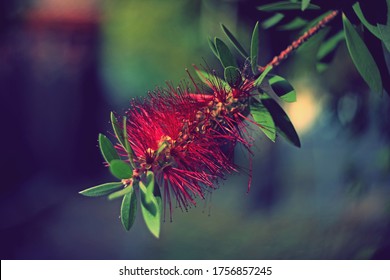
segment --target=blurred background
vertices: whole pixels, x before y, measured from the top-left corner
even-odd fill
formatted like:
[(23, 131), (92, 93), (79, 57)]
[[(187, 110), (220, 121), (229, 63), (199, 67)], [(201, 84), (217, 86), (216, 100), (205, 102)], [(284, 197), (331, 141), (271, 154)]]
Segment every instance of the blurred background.
[[(172, 222), (163, 222), (160, 240), (153, 239), (139, 215), (131, 232), (124, 232), (119, 217), (120, 201), (108, 201), (104, 198), (86, 198), (78, 194), (79, 190), (112, 180), (102, 161), (97, 145), (97, 134), (110, 131), (109, 112), (124, 113), (131, 98), (143, 95), (168, 81), (179, 82), (187, 77), (185, 67), (192, 71), (192, 64), (207, 65), (221, 73), (221, 68), (209, 49), (206, 37), (224, 37), (218, 23), (224, 23), (248, 48), (252, 29), (256, 21), (266, 17), (254, 8), (269, 1), (199, 0), (164, 1), (102, 0), (16, 0), (0, 2), (0, 111), (2, 115), (0, 207), (0, 258), (6, 259), (390, 259), (390, 101), (388, 95), (371, 93), (356, 71), (342, 42), (335, 54), (328, 69), (320, 73), (316, 71), (309, 43), (273, 72), (287, 78), (297, 90), (298, 102), (285, 107), (301, 138), (302, 148), (298, 149), (280, 138), (274, 145), (259, 133), (256, 137), (253, 180), (250, 192), (246, 193), (248, 179), (245, 174), (231, 176), (209, 197), (187, 213), (176, 208)], [(264, 65), (298, 35), (288, 30), (271, 29), (260, 31), (260, 62)], [(241, 166), (248, 167), (248, 156), (238, 147), (236, 156)], [(334, 24), (335, 29), (341, 22), (339, 17)]]

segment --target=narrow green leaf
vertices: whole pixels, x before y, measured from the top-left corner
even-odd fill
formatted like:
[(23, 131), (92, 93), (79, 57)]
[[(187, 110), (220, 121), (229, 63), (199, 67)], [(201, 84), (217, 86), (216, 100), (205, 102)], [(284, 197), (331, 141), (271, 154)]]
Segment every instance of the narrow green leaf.
[[(387, 20), (386, 25), (380, 24), (378, 22), (377, 26), (380, 33), (380, 37), (381, 37), (383, 43), (388, 51), (390, 52), (390, 0), (386, 0), (387, 8)], [(390, 95), (390, 92), (388, 92), (389, 93)]]
[(141, 203), (141, 209), (145, 223), (152, 234), (157, 238), (159, 238), (161, 221), (161, 204), (159, 204), (158, 199), (154, 196), (153, 192), (154, 186), (154, 176), (152, 172), (148, 171), (147, 177), (139, 182), (140, 189)]
[(121, 159), (120, 158), (116, 150), (111, 142), (105, 135), (101, 134), (99, 134), (98, 141), (100, 150), (106, 162), (109, 163), (113, 160), (117, 159)]
[[(257, 7), (258, 10), (269, 12), (279, 11), (294, 10), (301, 10), (302, 6), (302, 4), (297, 2), (295, 3), (288, 1), (282, 1), (274, 3), (273, 3), (260, 6)], [(308, 4), (306, 8), (306, 10), (316, 10), (320, 9), (320, 7), (316, 5), (312, 4)]]
[(119, 179), (128, 179), (132, 177), (132, 170), (130, 166), (125, 162), (121, 160), (112, 160), (110, 163), (109, 169), (113, 176), (117, 177)]
[(330, 27), (325, 27), (319, 31), (297, 50), (296, 54), (301, 57), (302, 61), (302, 65), (303, 63), (307, 69), (311, 68), (314, 70), (316, 64), (318, 60), (317, 57), (320, 48), (329, 31), (330, 31)]
[(275, 124), (272, 117), (270, 113), (264, 106), (262, 103), (257, 103), (252, 105), (251, 104), (250, 111), (251, 113), (253, 118), (258, 125), (259, 127), (264, 133), (271, 141), (275, 142), (276, 136), (276, 129)]
[(269, 99), (262, 99), (262, 102), (265, 107), (270, 113), (274, 121), (278, 133), (284, 137), (297, 147), (301, 147), (301, 145), (298, 134), (297, 134), (295, 129), (288, 116), (287, 115), (277, 102), (271, 98), (267, 98)]
[(153, 194), (154, 193), (155, 181), (154, 173), (150, 171), (147, 171), (146, 176), (146, 177), (141, 180), (144, 184), (144, 187), (145, 185), (147, 191)]
[(229, 66), (236, 66), (236, 63), (232, 54), (227, 46), (221, 39), (217, 38), (215, 38), (215, 45), (219, 56), (219, 60), (220, 60), (224, 68), (228, 67)]
[(212, 51), (217, 58), (219, 59), (219, 55), (217, 50), (215, 44), (211, 38), (208, 38), (208, 40), (209, 46)]
[(300, 17), (296, 17), (291, 21), (290, 22), (285, 24), (278, 27), (278, 30), (293, 30), (301, 28), (307, 24), (308, 23), (307, 21)]
[(322, 59), (334, 50), (341, 41), (344, 40), (345, 37), (343, 31), (340, 31), (329, 39), (322, 43), (320, 47), (317, 55), (317, 59), (320, 60)]
[(124, 228), (125, 228), (128, 232), (134, 223), (136, 215), (137, 207), (137, 199), (136, 194), (133, 188), (131, 188), (131, 191), (123, 197), (122, 203), (121, 206), (121, 221)]
[(382, 82), (379, 69), (375, 62), (373, 57), (362, 39), (358, 33), (345, 15), (343, 13), (343, 22), (345, 35), (348, 49), (352, 59), (356, 67), (360, 74), (372, 90), (376, 92), (382, 93)]
[(128, 140), (127, 127), (127, 119), (125, 115), (123, 118), (123, 136), (125, 140), (124, 141), (124, 147), (127, 153), (129, 161), (132, 167), (134, 168), (134, 158), (133, 160), (134, 155), (133, 151)]
[(307, 9), (310, 4), (310, 0), (302, 0), (301, 6), (301, 10), (303, 11)]
[(316, 68), (319, 73), (321, 73), (325, 71), (327, 68), (328, 70), (329, 65), (326, 63), (319, 62), (316, 64)]
[(281, 13), (276, 13), (276, 14), (265, 20), (261, 23), (262, 28), (264, 29), (268, 29), (274, 26), (280, 22), (284, 17), (285, 16)]
[(281, 77), (276, 75), (271, 75), (273, 76), (269, 79), (269, 83), (272, 89), (276, 95), (280, 97), (283, 101), (288, 102), (295, 102), (296, 100), (296, 93), (293, 87), (292, 86), (288, 81)]
[(123, 133), (122, 128), (119, 124), (113, 112), (111, 112), (110, 117), (113, 130), (118, 140), (123, 147), (125, 147), (125, 143)]
[(221, 24), (221, 27), (224, 32), (230, 41), (237, 50), (245, 59), (249, 57), (248, 53), (245, 50), (239, 42), (235, 37), (228, 29), (225, 25)]
[(252, 72), (256, 75), (258, 72), (258, 58), (259, 38), (259, 30), (258, 26), (259, 22), (256, 22), (256, 24), (253, 30), (252, 35), (251, 41), (250, 60), (252, 68)]
[(132, 185), (128, 185), (130, 186), (127, 186), (118, 191), (115, 192), (109, 195), (108, 198), (109, 200), (113, 200), (124, 196), (132, 191), (133, 188)]
[(92, 197), (103, 196), (108, 194), (121, 188), (123, 184), (120, 182), (113, 182), (111, 183), (107, 183), (96, 186), (80, 191), (79, 194), (81, 194), (85, 196)]
[(273, 66), (268, 66), (260, 75), (255, 81), (254, 84), (255, 87), (259, 87), (268, 73), (273, 69)]
[(360, 4), (361, 3), (357, 2), (352, 6), (356, 14), (359, 19), (370, 32), (374, 35), (381, 40), (382, 38), (379, 31), (377, 26), (373, 25), (367, 21), (361, 9)]
[(390, 52), (390, 24), (385, 25), (379, 24), (378, 25), (378, 29), (380, 33), (382, 40), (383, 43), (387, 50)]
[(334, 11), (328, 11), (313, 19), (305, 26), (299, 32), (300, 35), (304, 34), (305, 32), (313, 27), (319, 23), (317, 22), (319, 22), (332, 13)]
[(226, 68), (225, 67), (224, 74), (225, 79), (231, 87), (235, 88), (239, 87), (242, 83), (243, 82), (241, 74), (241, 72), (235, 67), (230, 66)]
[(229, 90), (231, 89), (228, 83), (223, 80), (220, 78), (210, 73), (203, 70), (198, 69), (195, 65), (194, 67), (195, 71), (198, 76), (203, 83), (207, 85), (208, 85), (208, 87), (212, 89), (216, 87), (216, 86), (220, 86), (225, 88), (225, 90)]

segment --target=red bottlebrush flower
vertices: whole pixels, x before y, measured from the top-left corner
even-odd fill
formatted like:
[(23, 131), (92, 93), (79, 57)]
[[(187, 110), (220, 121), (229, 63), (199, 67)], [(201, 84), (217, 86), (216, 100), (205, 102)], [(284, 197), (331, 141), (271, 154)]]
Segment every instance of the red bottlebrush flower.
[[(227, 139), (224, 151), (228, 154), (233, 154), (236, 144), (241, 143), (252, 157), (251, 147), (254, 140), (250, 135), (249, 130), (249, 123), (255, 123), (248, 116), (250, 111), (249, 106), (250, 98), (255, 87), (253, 79), (243, 79), (233, 86), (218, 78), (213, 74), (201, 71), (195, 65), (195, 69), (211, 90), (212, 94), (190, 94), (191, 98), (203, 106), (203, 111), (211, 126), (210, 132), (218, 137)], [(249, 171), (248, 192), (250, 188), (252, 175), (252, 158), (249, 156)]]
[(160, 90), (150, 94), (148, 99), (131, 101), (131, 107), (127, 113), (127, 120), (126, 127), (130, 145), (134, 152), (134, 162), (137, 168), (137, 172), (153, 171), (160, 187), (163, 191), (164, 203), (164, 217), (168, 205), (170, 213), (172, 215), (172, 196), (176, 199), (178, 206), (185, 209), (195, 204), (195, 197), (204, 197), (206, 191), (215, 188), (218, 179), (224, 178), (225, 174), (235, 170), (232, 163), (221, 149), (221, 140), (212, 133), (206, 119), (202, 117), (201, 111), (202, 107), (199, 103), (194, 101), (186, 91), (169, 86), (168, 90)]
[[(248, 121), (251, 122), (247, 117), (249, 113), (249, 99), (254, 88), (253, 81), (245, 79), (236, 86), (232, 87), (227, 83), (218, 78), (213, 74), (208, 73), (207, 76), (203, 76), (203, 80), (205, 81), (212, 92), (211, 94), (189, 94), (193, 99), (204, 106), (204, 112), (213, 124), (213, 132), (220, 137), (226, 137), (231, 144), (231, 150), (235, 147), (236, 143), (241, 143), (250, 153), (250, 147), (252, 146), (253, 138), (249, 136), (248, 129)], [(201, 71), (195, 67), (199, 74), (203, 75)]]

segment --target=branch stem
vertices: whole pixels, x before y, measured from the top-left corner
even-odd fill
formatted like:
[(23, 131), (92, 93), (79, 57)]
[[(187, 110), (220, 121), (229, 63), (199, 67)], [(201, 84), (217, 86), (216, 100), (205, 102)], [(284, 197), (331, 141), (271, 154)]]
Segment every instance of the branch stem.
[(330, 14), (326, 16), (321, 20), (314, 26), (307, 31), (301, 36), (291, 44), (277, 56), (274, 57), (268, 64), (263, 67), (259, 65), (259, 70), (261, 74), (266, 68), (270, 66), (274, 67), (278, 65), (284, 60), (294, 51), (297, 49), (305, 42), (313, 36), (320, 30), (326, 26), (330, 22), (339, 14), (339, 10), (335, 10), (330, 13)]

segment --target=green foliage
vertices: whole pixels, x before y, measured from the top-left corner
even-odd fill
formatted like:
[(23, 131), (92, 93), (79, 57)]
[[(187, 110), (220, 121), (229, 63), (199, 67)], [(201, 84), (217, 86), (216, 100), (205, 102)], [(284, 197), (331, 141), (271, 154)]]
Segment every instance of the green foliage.
[(360, 74), (372, 90), (376, 92), (382, 92), (382, 82), (380, 72), (377, 65), (374, 60), (374, 59), (369, 50), (360, 36), (348, 19), (344, 14), (343, 16), (343, 23), (345, 35), (346, 40), (348, 49), (352, 59), (356, 67)]
[(317, 59), (320, 60), (322, 59), (333, 51), (335, 50), (335, 49), (342, 40), (344, 40), (344, 33), (341, 31), (322, 43), (320, 47), (317, 55)]
[(230, 90), (230, 88), (229, 84), (222, 79), (217, 76), (210, 73), (206, 71), (198, 69), (197, 67), (194, 67), (196, 73), (202, 82), (207, 85), (211, 89), (217, 85), (219, 85), (223, 86), (226, 90)]
[(209, 46), (212, 51), (217, 58), (219, 59), (219, 55), (214, 42), (211, 38), (208, 38), (208, 40)]
[(353, 5), (353, 10), (354, 10), (356, 14), (359, 19), (370, 32), (378, 38), (381, 39), (381, 36), (377, 26), (375, 25), (370, 24), (365, 17), (362, 10), (361, 9), (360, 4), (361, 3), (357, 2)]
[(382, 39), (382, 41), (388, 52), (390, 52), (390, 24), (385, 25), (379, 24), (378, 25), (378, 29), (380, 33), (380, 35)]
[(123, 147), (125, 147), (125, 139), (123, 134), (123, 130), (119, 123), (118, 122), (113, 112), (111, 112), (110, 115), (111, 122), (113, 130), (118, 140)]
[(328, 11), (318, 16), (311, 20), (300, 30), (299, 34), (301, 35), (303, 34), (311, 28), (318, 24), (321, 21), (332, 13), (332, 11)]
[(318, 59), (317, 57), (320, 49), (323, 42), (330, 30), (329, 27), (325, 27), (319, 31), (309, 40), (304, 44), (297, 50), (297, 54), (299, 54), (303, 60), (305, 67), (310, 69), (311, 68), (315, 69)]
[(134, 154), (132, 149), (129, 143), (128, 138), (126, 125), (127, 121), (127, 119), (124, 115), (123, 120), (123, 136), (125, 140), (124, 141), (124, 147), (127, 153), (129, 161), (132, 167), (134, 168), (134, 163), (133, 156)]
[(254, 86), (257, 87), (259, 87), (262, 83), (267, 74), (274, 68), (272, 66), (268, 66), (260, 75), (254, 82)]
[(134, 223), (136, 215), (137, 209), (137, 200), (136, 193), (132, 187), (131, 186), (131, 191), (124, 196), (122, 200), (121, 209), (121, 221), (123, 226), (128, 232)]
[[(304, 5), (302, 2), (302, 4), (297, 2), (295, 3), (288, 1), (282, 1), (274, 3), (273, 3), (260, 6), (257, 7), (258, 10), (263, 11), (270, 12), (277, 11), (296, 10), (302, 10)], [(319, 6), (308, 3), (307, 6), (305, 3), (305, 10), (316, 10), (321, 8)], [(304, 1), (307, 2), (311, 2), (309, 1)]]
[(257, 22), (253, 30), (252, 35), (251, 41), (250, 60), (253, 74), (257, 74), (258, 72), (258, 58), (259, 38), (259, 30), (258, 25), (259, 23)]
[(113, 176), (117, 177), (119, 179), (128, 179), (132, 177), (132, 170), (130, 166), (125, 162), (121, 160), (112, 160), (110, 163), (109, 169)]
[(121, 188), (123, 184), (120, 182), (114, 182), (110, 183), (107, 183), (92, 187), (79, 192), (79, 194), (90, 197), (94, 197), (103, 196), (111, 193)]
[(380, 35), (380, 37), (388, 52), (390, 52), (390, 0), (386, 0), (387, 8), (387, 21), (385, 25), (378, 23), (377, 25)]
[(309, 7), (310, 3), (311, 0), (302, 0), (301, 3), (301, 10), (303, 11), (305, 10)]
[(124, 196), (131, 192), (132, 192), (133, 188), (132, 185), (128, 185), (130, 186), (125, 186), (124, 188), (109, 195), (108, 198), (109, 200), (113, 200)]
[(154, 196), (154, 174), (150, 171), (148, 171), (146, 176), (139, 182), (141, 201), (141, 209), (144, 220), (146, 225), (151, 233), (158, 239), (160, 234), (161, 220), (161, 212), (162, 208), (158, 198)]
[(100, 150), (106, 162), (109, 163), (113, 160), (120, 159), (120, 158), (115, 149), (113, 145), (109, 139), (104, 135), (103, 134), (99, 134), (98, 141)]
[(215, 38), (215, 46), (218, 53), (218, 57), (222, 64), (224, 68), (228, 67), (229, 66), (236, 66), (236, 63), (234, 58), (232, 54), (227, 46), (221, 39), (217, 38)]
[(300, 139), (292, 123), (287, 115), (277, 102), (271, 98), (261, 99), (264, 106), (270, 113), (277, 129), (277, 132), (288, 140), (294, 145), (298, 147), (301, 147)]
[(271, 141), (275, 142), (276, 136), (276, 129), (274, 121), (270, 113), (264, 106), (261, 102), (253, 102), (255, 103), (250, 106), (250, 111), (252, 116), (254, 120), (258, 125), (261, 130)]
[(263, 29), (267, 29), (272, 27), (279, 23), (285, 16), (281, 13), (276, 13), (276, 14), (270, 17), (266, 20), (264, 20), (261, 24), (261, 25)]
[(233, 88), (239, 87), (242, 83), (243, 82), (242, 78), (241, 73), (238, 68), (230, 66), (226, 68), (225, 67), (224, 73), (225, 81), (227, 81), (229, 85)]
[(294, 89), (290, 83), (288, 81), (281, 77), (276, 75), (272, 75), (269, 80), (268, 79), (269, 84), (276, 95), (286, 102), (295, 102), (296, 100), (296, 93)]
[(230, 41), (237, 50), (245, 59), (250, 56), (248, 54), (239, 42), (235, 37), (228, 29), (225, 25), (221, 24), (221, 27), (224, 32), (229, 39)]
[(279, 30), (295, 30), (303, 27), (306, 26), (307, 22), (307, 20), (305, 20), (300, 17), (296, 17), (288, 23), (284, 25), (279, 26), (278, 29)]

